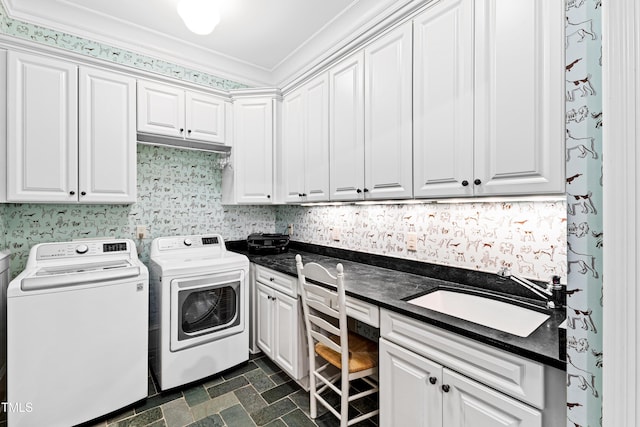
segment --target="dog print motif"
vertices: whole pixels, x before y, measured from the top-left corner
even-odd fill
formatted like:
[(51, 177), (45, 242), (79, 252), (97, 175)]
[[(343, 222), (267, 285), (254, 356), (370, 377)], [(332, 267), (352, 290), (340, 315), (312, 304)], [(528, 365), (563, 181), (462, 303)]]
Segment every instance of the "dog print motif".
[(574, 101), (574, 93), (577, 91), (581, 92), (581, 97), (596, 95), (596, 92), (590, 82), (591, 74), (589, 74), (583, 79), (572, 81), (566, 80), (566, 97), (567, 101)]
[(566, 122), (567, 124), (571, 122), (579, 123), (586, 119), (589, 114), (589, 110), (586, 105), (581, 107), (577, 110), (573, 109), (569, 110), (566, 114)]
[(571, 23), (568, 17), (566, 17), (565, 28), (565, 32), (566, 42), (565, 46), (568, 47), (570, 37), (577, 35), (581, 38), (577, 42), (582, 42), (588, 34), (591, 38), (591, 40), (596, 40), (597, 38), (593, 29), (593, 24), (592, 20), (589, 20), (578, 23)]
[(599, 395), (595, 385), (595, 375), (592, 373), (577, 367), (573, 364), (570, 355), (567, 355), (567, 387), (571, 386), (573, 382), (578, 381), (578, 386), (581, 390), (585, 390), (590, 389), (594, 397), (598, 397)]
[(595, 142), (595, 138), (591, 137), (586, 137), (582, 138), (574, 137), (571, 133), (569, 129), (566, 129), (566, 160), (569, 161), (570, 159), (570, 154), (572, 150), (578, 150), (580, 154), (579, 155), (580, 159), (586, 157), (589, 152), (592, 159), (597, 159), (598, 155), (594, 148)]
[[(577, 206), (582, 208), (581, 212), (584, 214), (592, 213), (597, 215), (597, 211), (592, 201), (592, 192), (588, 191), (586, 195), (574, 195), (567, 192), (568, 206), (567, 204), (568, 211), (570, 215), (575, 215)], [(571, 200), (572, 197), (575, 201), (573, 203)]]
[(570, 272), (573, 264), (575, 264), (580, 268), (579, 273), (582, 274), (586, 274), (589, 270), (594, 278), (599, 278), (599, 274), (596, 268), (595, 263), (596, 261), (595, 256), (586, 254), (581, 254), (574, 251), (571, 247), (570, 243), (567, 243), (567, 256), (568, 272)]

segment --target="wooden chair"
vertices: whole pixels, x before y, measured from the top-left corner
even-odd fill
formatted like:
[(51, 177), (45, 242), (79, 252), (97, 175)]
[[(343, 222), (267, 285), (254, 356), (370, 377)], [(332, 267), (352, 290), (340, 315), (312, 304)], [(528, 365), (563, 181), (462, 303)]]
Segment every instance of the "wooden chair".
[[(377, 380), (378, 344), (349, 331), (347, 327), (346, 301), (343, 281), (344, 277), (342, 264), (336, 264), (337, 276), (333, 276), (323, 267), (316, 263), (303, 264), (299, 253), (296, 257), (296, 262), (299, 284), (299, 291), (302, 296), (303, 308), (309, 349), (310, 381), (310, 415), (314, 420), (317, 416), (317, 400), (339, 419), (341, 427), (346, 427), (379, 414), (378, 408), (348, 420), (349, 403), (377, 392), (378, 388)], [(340, 397), (340, 409), (339, 413), (321, 394), (330, 389)], [(369, 388), (351, 395), (349, 394), (350, 382), (361, 378)], [(323, 283), (324, 287), (310, 282)]]

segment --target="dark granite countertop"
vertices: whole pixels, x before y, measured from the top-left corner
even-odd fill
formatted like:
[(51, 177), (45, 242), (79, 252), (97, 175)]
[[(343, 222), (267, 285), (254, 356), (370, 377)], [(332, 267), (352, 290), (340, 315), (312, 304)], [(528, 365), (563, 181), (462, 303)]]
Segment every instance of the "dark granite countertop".
[(381, 256), (341, 250), (295, 242), (291, 242), (289, 251), (277, 254), (256, 254), (248, 252), (242, 242), (227, 242), (228, 249), (245, 254), (253, 263), (296, 277), (295, 254), (301, 254), (304, 263), (315, 262), (332, 271), (339, 261), (344, 265), (346, 294), (386, 309), (391, 310), (492, 346), (566, 371), (565, 340), (557, 326), (565, 319), (565, 309), (549, 310), (550, 318), (529, 336), (524, 338), (414, 305), (408, 303), (404, 300), (417, 294), (426, 293), (439, 287), (450, 287), (466, 289), (478, 289), (478, 282), (482, 291), (504, 295), (505, 288), (523, 303), (541, 306), (541, 302), (522, 297), (523, 289), (505, 282), (498, 283), (501, 292), (497, 292), (494, 275), (449, 267), (445, 267)]

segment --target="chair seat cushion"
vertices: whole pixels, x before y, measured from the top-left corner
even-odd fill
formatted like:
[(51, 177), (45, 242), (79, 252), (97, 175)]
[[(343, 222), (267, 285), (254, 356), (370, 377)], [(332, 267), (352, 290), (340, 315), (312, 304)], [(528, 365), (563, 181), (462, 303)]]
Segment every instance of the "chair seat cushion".
[[(349, 359), (349, 372), (352, 373), (372, 368), (378, 365), (378, 344), (357, 334), (349, 332), (348, 337)], [(332, 365), (340, 369), (342, 368), (341, 355), (337, 352), (318, 341), (315, 346), (316, 353)], [(337, 344), (340, 344), (340, 338), (334, 335), (329, 338)]]

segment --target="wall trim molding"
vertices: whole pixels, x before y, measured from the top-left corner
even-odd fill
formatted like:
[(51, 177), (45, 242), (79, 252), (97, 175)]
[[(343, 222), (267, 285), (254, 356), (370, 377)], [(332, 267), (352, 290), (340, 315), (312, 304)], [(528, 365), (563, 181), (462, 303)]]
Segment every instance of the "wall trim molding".
[(640, 279), (638, 242), (640, 238), (640, 175), (636, 169), (640, 161), (638, 115), (640, 111), (638, 104), (640, 98), (639, 41), (640, 9), (634, 0), (618, 0), (603, 2), (603, 72), (604, 114), (606, 121), (604, 127), (604, 228), (605, 232), (604, 257), (603, 358), (603, 426), (640, 426), (640, 413), (637, 404), (640, 399), (640, 326), (638, 312), (640, 305), (640, 293), (637, 287)]

